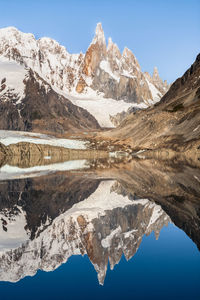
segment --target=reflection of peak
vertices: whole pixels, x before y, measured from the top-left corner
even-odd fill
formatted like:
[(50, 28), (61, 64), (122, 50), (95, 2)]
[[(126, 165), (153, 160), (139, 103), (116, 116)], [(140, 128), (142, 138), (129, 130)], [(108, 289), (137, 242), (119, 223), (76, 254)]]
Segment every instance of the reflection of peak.
[(40, 269), (47, 271), (53, 270), (67, 261), (71, 255), (87, 254), (94, 267), (98, 274), (99, 283), (103, 284), (106, 275), (108, 260), (112, 270), (120, 260), (123, 253), (128, 261), (137, 251), (144, 234), (148, 234), (152, 231), (162, 227), (168, 223), (169, 219), (160, 207), (145, 199), (137, 200), (130, 200), (130, 197), (115, 193), (113, 187), (116, 182), (110, 181), (102, 181), (97, 188), (87, 199), (76, 204), (64, 213), (60, 215), (33, 240), (25, 243), (21, 246), (11, 251), (5, 251), (0, 254), (0, 280), (17, 281), (28, 275), (33, 275)]

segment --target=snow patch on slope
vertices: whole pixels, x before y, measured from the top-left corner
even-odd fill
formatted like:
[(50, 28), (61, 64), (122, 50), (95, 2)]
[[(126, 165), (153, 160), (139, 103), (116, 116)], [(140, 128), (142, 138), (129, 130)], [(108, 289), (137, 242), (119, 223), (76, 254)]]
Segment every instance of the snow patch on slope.
[(148, 79), (146, 77), (146, 81), (148, 85), (151, 92), (153, 98), (153, 102), (155, 103), (159, 101), (160, 101), (160, 100), (162, 96), (162, 95), (158, 89), (151, 83), (150, 83)]
[(70, 149), (87, 149), (86, 144), (87, 146), (87, 142), (79, 140), (66, 139), (62, 139), (56, 138), (53, 136), (51, 136), (43, 134), (26, 132), (20, 131), (16, 131), (0, 130), (0, 143), (5, 144), (3, 145), (7, 146), (11, 144), (15, 144), (20, 142), (24, 142), (37, 144), (41, 144), (54, 146), (67, 148)]
[(0, 252), (7, 251), (7, 250), (17, 248), (29, 239), (28, 233), (25, 229), (26, 221), (26, 217), (24, 211), (22, 211), (20, 207), (15, 207), (19, 210), (18, 214), (14, 215), (11, 217), (6, 216), (6, 213), (2, 214), (1, 212), (0, 217), (0, 225), (1, 223), (0, 230)]
[(105, 238), (101, 240), (101, 245), (105, 248), (111, 247), (110, 246), (112, 241), (114, 237), (122, 232), (120, 225), (119, 227), (118, 227), (114, 230)]
[(120, 78), (119, 76), (115, 75), (112, 71), (110, 67), (110, 65), (108, 61), (103, 60), (102, 62), (101, 60), (100, 67), (100, 68), (110, 75), (112, 77), (118, 82), (119, 82)]
[(95, 117), (101, 127), (107, 127), (111, 128), (115, 127), (110, 118), (110, 116), (115, 116), (115, 115), (124, 111), (126, 112), (130, 107), (134, 107), (141, 108), (147, 107), (144, 103), (138, 104), (128, 103), (122, 100), (117, 101), (113, 99), (107, 98), (86, 98), (88, 97), (82, 98), (74, 98), (70, 97), (71, 102), (75, 105), (79, 106), (85, 109), (92, 115)]
[[(18, 103), (24, 96), (24, 90), (25, 86), (23, 81), (28, 73), (28, 71), (24, 67), (13, 61), (9, 61), (8, 59), (1, 57), (0, 58), (0, 84), (1, 82), (0, 91), (0, 97), (3, 95), (10, 93), (12, 94), (16, 94), (18, 98)], [(2, 89), (3, 85), (6, 87)]]

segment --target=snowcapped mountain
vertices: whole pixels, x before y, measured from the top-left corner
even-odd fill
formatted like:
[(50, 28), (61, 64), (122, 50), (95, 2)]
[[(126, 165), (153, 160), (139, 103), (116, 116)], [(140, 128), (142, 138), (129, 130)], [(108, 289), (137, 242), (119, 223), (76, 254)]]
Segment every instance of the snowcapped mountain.
[[(142, 72), (138, 62), (133, 53), (126, 47), (121, 55), (118, 46), (113, 43), (110, 37), (107, 46), (101, 23), (97, 23), (96, 34), (85, 55), (81, 53), (79, 54), (69, 54), (65, 48), (52, 39), (44, 37), (38, 40), (31, 34), (23, 33), (12, 27), (4, 28), (0, 30), (0, 55), (16, 61), (30, 68), (36, 72), (51, 85), (66, 93), (82, 94), (86, 94), (95, 90), (97, 96), (100, 92), (106, 98), (120, 99), (138, 103), (143, 102), (147, 102), (155, 99), (153, 90), (149, 87), (144, 74)], [(159, 77), (158, 72), (154, 73), (152, 79), (150, 80), (158, 92), (159, 96), (163, 95), (167, 88), (166, 84)], [(159, 83), (159, 90), (157, 83)]]
[[(20, 89), (20, 97), (24, 94), (22, 82), (18, 76), (20, 67), (21, 76), (25, 75), (22, 70), (22, 65), (26, 70), (30, 69), (35, 73), (43, 80), (57, 93), (64, 96), (70, 100), (76, 105), (80, 106), (88, 110), (97, 120), (101, 126), (108, 127), (112, 127), (113, 125), (110, 119), (110, 115), (114, 115), (123, 111), (135, 105), (140, 105), (144, 108), (160, 100), (161, 96), (167, 91), (168, 86), (159, 77), (158, 72), (154, 72), (153, 77), (146, 73), (142, 72), (138, 62), (133, 53), (126, 47), (121, 55), (116, 43), (115, 45), (109, 37), (107, 46), (102, 26), (99, 22), (96, 28), (96, 33), (85, 54), (69, 54), (66, 49), (54, 40), (46, 37), (36, 40), (32, 34), (23, 33), (13, 27), (0, 29), (0, 62), (5, 62), (5, 58), (12, 62), (18, 63), (18, 68), (13, 66), (13, 73), (15, 70), (15, 82), (10, 82), (12, 86), (16, 87), (15, 94)], [(1, 79), (0, 100), (6, 97), (4, 85), (4, 70), (1, 63), (0, 68)], [(109, 104), (107, 110), (105, 108), (105, 103)], [(99, 116), (99, 109), (103, 111)], [(96, 108), (97, 103), (101, 106)]]
[[(159, 100), (163, 94), (165, 89), (161, 92), (155, 85), (156, 80), (152, 85), (154, 86), (149, 85), (144, 74), (143, 73), (135, 56), (126, 46), (122, 54), (121, 54), (117, 45), (113, 43), (111, 38), (109, 38), (107, 46), (101, 23), (97, 23), (96, 34), (85, 55), (82, 66), (81, 76), (76, 87), (77, 92), (81, 93), (90, 88), (95, 91), (100, 92), (107, 98), (119, 99), (124, 100), (129, 102), (150, 104)], [(162, 81), (158, 74), (157, 80), (161, 83)]]
[[(8, 210), (4, 209), (1, 213), (2, 228), (0, 228), (0, 235), (4, 237), (0, 250), (0, 280), (15, 282), (27, 276), (34, 276), (39, 269), (47, 271), (51, 271), (57, 268), (68, 260), (73, 255), (82, 255), (87, 254), (96, 271), (97, 271), (99, 283), (103, 284), (106, 274), (109, 259), (111, 270), (119, 262), (123, 253), (128, 261), (137, 251), (142, 240), (144, 234), (148, 235), (154, 230), (157, 239), (162, 226), (169, 224), (170, 219), (161, 208), (161, 207), (146, 199), (135, 200), (114, 191), (118, 188), (118, 183), (114, 181), (103, 181), (95, 187), (96, 183), (92, 184), (90, 194), (85, 196), (77, 202), (77, 192), (75, 197), (76, 203), (64, 211), (60, 209), (58, 216), (54, 219), (47, 217), (45, 223), (42, 223), (43, 214), (41, 214), (37, 228), (34, 228), (34, 236), (28, 226), (23, 220), (34, 222), (38, 218), (37, 213), (30, 218), (28, 209), (26, 215), (26, 205), (24, 205), (24, 211), (18, 206)], [(13, 241), (9, 231), (13, 228), (19, 228), (19, 237), (17, 241)], [(22, 192), (18, 195), (22, 204), (27, 193), (25, 184), (24, 197)], [(62, 204), (66, 205), (68, 197), (63, 191), (61, 195), (65, 196), (65, 200)], [(34, 204), (35, 201), (34, 194), (37, 198), (37, 193), (33, 193), (31, 200)], [(47, 207), (49, 210), (49, 194), (47, 194)], [(18, 183), (15, 182), (16, 188)]]

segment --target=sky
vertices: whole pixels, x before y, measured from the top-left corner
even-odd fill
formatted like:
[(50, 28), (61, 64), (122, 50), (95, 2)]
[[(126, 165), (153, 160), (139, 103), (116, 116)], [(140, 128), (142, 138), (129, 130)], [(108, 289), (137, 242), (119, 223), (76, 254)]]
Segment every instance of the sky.
[(0, 28), (10, 26), (14, 26), (24, 32), (31, 32), (38, 38), (45, 36), (53, 38), (66, 47), (70, 53), (78, 53), (81, 51), (85, 53), (94, 35), (95, 28), (97, 23), (101, 21), (105, 34), (106, 38), (111, 37), (114, 42), (116, 42), (122, 52), (125, 46), (132, 50), (138, 60), (143, 71), (153, 72), (154, 66), (157, 66), (161, 77), (169, 82), (173, 82), (176, 78), (181, 76), (193, 62), (200, 51), (200, 0), (89, 0), (0, 0)]

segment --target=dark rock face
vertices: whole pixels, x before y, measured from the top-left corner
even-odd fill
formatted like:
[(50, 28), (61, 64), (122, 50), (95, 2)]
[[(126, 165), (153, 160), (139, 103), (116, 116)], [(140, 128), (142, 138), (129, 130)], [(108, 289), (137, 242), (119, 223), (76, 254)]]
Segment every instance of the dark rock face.
[(16, 106), (12, 101), (6, 102), (1, 102), (1, 99), (0, 101), (0, 127), (1, 129), (12, 130), (12, 129), (17, 130), (25, 130), (26, 126), (22, 119), (20, 118), (19, 113)]
[[(171, 86), (169, 91), (164, 95), (161, 102), (163, 107), (163, 105), (169, 106), (166, 105), (174, 105), (172, 104), (179, 105), (177, 104), (184, 106), (182, 107), (187, 107), (187, 106), (192, 104), (197, 101), (198, 102), (200, 91), (199, 92), (200, 84), (200, 54), (198, 54), (195, 61), (188, 70), (184, 73), (182, 77), (178, 78)], [(190, 97), (190, 93), (192, 93), (193, 92), (197, 97), (198, 98), (193, 97), (195, 98)], [(175, 106), (174, 109), (176, 110)]]
[(49, 84), (42, 79), (39, 75), (30, 70), (28, 78), (25, 79), (25, 97), (18, 103), (16, 103), (15, 99), (7, 97), (7, 101), (1, 101), (1, 95), (0, 98), (0, 129), (13, 130), (36, 131), (43, 132), (64, 133), (70, 131), (74, 131), (82, 129), (96, 129), (100, 128), (95, 118), (88, 113), (85, 109), (73, 105), (69, 100), (58, 94), (51, 88)]

